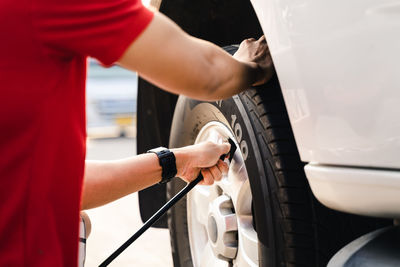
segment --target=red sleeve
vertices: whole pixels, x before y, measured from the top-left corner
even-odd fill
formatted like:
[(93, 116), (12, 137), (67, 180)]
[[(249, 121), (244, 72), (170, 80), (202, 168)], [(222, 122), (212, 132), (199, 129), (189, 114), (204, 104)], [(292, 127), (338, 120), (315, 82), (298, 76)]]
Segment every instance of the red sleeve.
[(153, 13), (143, 6), (140, 0), (33, 0), (33, 18), (39, 42), (43, 43), (45, 53), (54, 54), (65, 56), (77, 54), (96, 58), (104, 64), (109, 65), (113, 63), (120, 58), (129, 45), (135, 40), (146, 27), (153, 17)]

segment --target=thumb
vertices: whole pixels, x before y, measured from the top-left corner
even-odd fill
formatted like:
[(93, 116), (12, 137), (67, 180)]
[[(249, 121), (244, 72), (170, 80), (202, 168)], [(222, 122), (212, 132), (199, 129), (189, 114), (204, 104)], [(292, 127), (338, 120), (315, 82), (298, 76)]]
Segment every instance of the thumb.
[(225, 142), (226, 143), (222, 143), (220, 146), (221, 151), (220, 155), (224, 155), (226, 154), (230, 151), (230, 147), (231, 147), (230, 143)]

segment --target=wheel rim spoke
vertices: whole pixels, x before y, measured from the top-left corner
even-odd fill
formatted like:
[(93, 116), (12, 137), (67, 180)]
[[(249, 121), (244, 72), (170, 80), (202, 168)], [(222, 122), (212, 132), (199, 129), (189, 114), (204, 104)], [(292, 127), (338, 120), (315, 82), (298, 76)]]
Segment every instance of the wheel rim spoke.
[(191, 212), (194, 212), (194, 216), (198, 222), (202, 225), (206, 225), (207, 223), (209, 204), (210, 192), (210, 188), (206, 186), (197, 186), (190, 192), (190, 196), (192, 199), (192, 208)]
[(235, 261), (235, 265), (240, 266), (258, 266), (258, 241), (257, 234), (254, 230), (252, 220), (252, 216), (241, 216), (239, 224), (239, 247), (237, 256)]
[(215, 257), (211, 248), (210, 244), (208, 242), (207, 244), (204, 248), (201, 259), (200, 267), (206, 267), (211, 266), (210, 264), (212, 263)]
[(229, 262), (218, 258), (215, 256), (209, 243), (208, 242), (204, 249), (201, 260), (200, 267), (229, 267)]
[(240, 202), (243, 198), (247, 198), (251, 200), (251, 192), (246, 192), (250, 194), (246, 194), (242, 195), (242, 199), (239, 199), (240, 194), (243, 190), (243, 186), (246, 185), (246, 181), (248, 181), (248, 177), (246, 169), (242, 157), (237, 155), (238, 151), (236, 151), (235, 156), (230, 165), (228, 173), (226, 179), (223, 179), (219, 184), (225, 193), (226, 192), (231, 198), (234, 206), (239, 206)]
[(252, 218), (252, 198), (248, 196), (251, 196), (251, 192), (249, 180), (246, 180), (246, 181), (242, 183), (240, 188), (238, 188), (237, 193), (233, 199), (232, 200), (236, 208), (236, 213), (240, 216), (238, 217), (247, 216), (251, 216)]

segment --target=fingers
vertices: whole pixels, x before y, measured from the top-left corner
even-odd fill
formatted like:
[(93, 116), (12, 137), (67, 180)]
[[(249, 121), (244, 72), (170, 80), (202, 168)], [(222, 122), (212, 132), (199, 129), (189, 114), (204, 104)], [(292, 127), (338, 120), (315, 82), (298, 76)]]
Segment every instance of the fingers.
[(221, 160), (219, 160), (217, 164), (218, 169), (220, 170), (222, 174), (227, 174), (229, 170), (229, 167), (227, 163)]
[(219, 160), (217, 164), (217, 165), (214, 166), (206, 169), (201, 170), (201, 172), (203, 176), (203, 180), (200, 184), (207, 185), (211, 185), (215, 182), (213, 181), (220, 181), (222, 178), (224, 173), (225, 175), (228, 171), (228, 164), (221, 160)]
[(243, 41), (245, 42), (253, 43), (252, 42), (266, 43), (266, 40), (265, 35), (263, 35), (257, 40), (254, 38), (248, 38)]
[(214, 183), (214, 179), (209, 169), (202, 169), (201, 172), (202, 176), (203, 174), (203, 179), (200, 183), (200, 184), (205, 185), (212, 185)]
[(215, 166), (210, 168), (201, 170), (201, 172), (203, 176), (203, 180), (202, 180), (201, 184), (206, 185), (212, 185), (216, 179), (216, 181), (217, 181), (221, 180), (222, 174), (218, 168), (219, 167)]
[(215, 167), (212, 167), (208, 169), (213, 177), (212, 177), (214, 181), (220, 181), (222, 177), (222, 173), (219, 169), (218, 166), (213, 166)]

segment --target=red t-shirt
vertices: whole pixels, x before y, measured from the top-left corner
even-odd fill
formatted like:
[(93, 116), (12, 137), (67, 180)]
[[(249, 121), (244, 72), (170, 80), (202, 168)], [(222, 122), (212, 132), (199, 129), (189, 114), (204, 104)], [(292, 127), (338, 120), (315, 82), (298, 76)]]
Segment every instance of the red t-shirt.
[(140, 0), (0, 0), (0, 6), (0, 262), (0, 266), (73, 266), (77, 265), (78, 225), (78, 217), (85, 156), (85, 94), (86, 56), (93, 56), (108, 66), (119, 59), (125, 50), (151, 21), (153, 14), (141, 5)]

